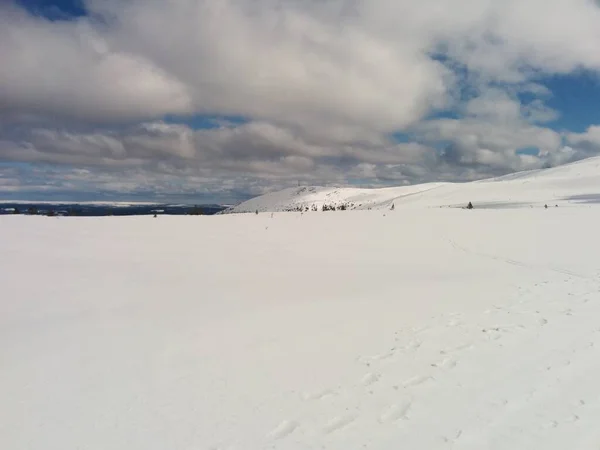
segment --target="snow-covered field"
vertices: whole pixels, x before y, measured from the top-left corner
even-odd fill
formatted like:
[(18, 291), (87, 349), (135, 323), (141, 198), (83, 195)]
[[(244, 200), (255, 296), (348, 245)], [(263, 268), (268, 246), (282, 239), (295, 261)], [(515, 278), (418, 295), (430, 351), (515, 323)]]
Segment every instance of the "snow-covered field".
[(600, 448), (600, 206), (594, 203), (563, 201), (558, 208), (514, 207), (469, 210), (429, 207), (469, 201), (493, 202), (511, 192), (521, 200), (584, 195), (592, 201), (600, 186), (593, 176), (594, 159), (590, 161), (538, 174), (526, 184), (514, 179), (472, 184), (439, 189), (447, 197), (424, 196), (404, 208), (323, 213), (242, 214), (201, 217), (64, 218), (0, 216), (0, 448), (10, 450), (83, 449), (87, 450), (436, 449), (596, 449)]

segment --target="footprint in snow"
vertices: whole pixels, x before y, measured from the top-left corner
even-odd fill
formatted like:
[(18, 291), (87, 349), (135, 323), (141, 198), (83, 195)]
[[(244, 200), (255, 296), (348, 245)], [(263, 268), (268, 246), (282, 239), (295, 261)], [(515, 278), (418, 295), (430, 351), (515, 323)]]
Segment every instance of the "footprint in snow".
[(275, 439), (280, 439), (285, 437), (293, 432), (298, 426), (298, 422), (292, 421), (284, 420), (274, 429), (268, 433), (268, 437)]
[(330, 396), (336, 395), (336, 391), (335, 391), (331, 389), (326, 389), (312, 393), (303, 393), (302, 396), (303, 400), (307, 401), (308, 400), (319, 400), (325, 397)]
[(324, 433), (330, 434), (346, 427), (352, 423), (356, 419), (356, 415), (351, 414), (344, 415), (335, 417), (328, 422), (323, 429)]
[(403, 386), (406, 387), (411, 387), (415, 386), (420, 385), (432, 379), (432, 377), (430, 376), (415, 376), (403, 382)]
[(462, 430), (457, 430), (457, 431), (454, 436), (450, 437), (444, 436), (442, 438), (443, 441), (447, 443), (455, 443), (461, 437), (463, 433)]
[(488, 340), (499, 340), (502, 336), (502, 335), (499, 329), (483, 329), (482, 332), (485, 333)]
[(371, 362), (387, 360), (395, 356), (396, 351), (396, 347), (392, 347), (388, 352), (371, 356), (357, 358), (357, 362), (367, 365), (369, 367)]
[(407, 418), (407, 414), (411, 407), (411, 401), (406, 401), (399, 404), (394, 404), (389, 407), (380, 415), (379, 419), (380, 423), (384, 423), (391, 422)]
[(412, 351), (416, 350), (421, 347), (422, 343), (419, 341), (411, 341), (405, 346), (404, 347), (405, 350), (412, 350)]
[(556, 428), (560, 425), (559, 424), (556, 420), (551, 420), (550, 422), (544, 423), (542, 427), (546, 429), (551, 429)]
[(373, 384), (377, 382), (380, 378), (381, 376), (378, 374), (370, 373), (366, 373), (361, 380), (361, 384), (364, 386), (368, 386)]
[(436, 367), (442, 369), (449, 369), (453, 368), (457, 365), (457, 361), (455, 359), (451, 358), (446, 358), (441, 361), (434, 363), (430, 364), (434, 367)]
[(440, 351), (441, 354), (446, 354), (459, 352), (473, 349), (474, 345), (472, 343), (469, 343), (461, 345), (455, 347)]
[(372, 356), (371, 359), (375, 361), (379, 361), (388, 359), (392, 358), (395, 354), (396, 349), (394, 346), (389, 352)]

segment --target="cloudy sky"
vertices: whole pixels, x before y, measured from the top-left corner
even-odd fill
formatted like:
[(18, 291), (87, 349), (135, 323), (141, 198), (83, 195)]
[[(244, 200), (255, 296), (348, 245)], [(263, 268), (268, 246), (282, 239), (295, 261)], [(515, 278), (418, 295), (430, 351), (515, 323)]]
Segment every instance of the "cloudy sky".
[(600, 0), (0, 0), (0, 199), (212, 201), (231, 202), (294, 184), (382, 186), (441, 180), (453, 181), (477, 179), (519, 170), (552, 166), (600, 153)]

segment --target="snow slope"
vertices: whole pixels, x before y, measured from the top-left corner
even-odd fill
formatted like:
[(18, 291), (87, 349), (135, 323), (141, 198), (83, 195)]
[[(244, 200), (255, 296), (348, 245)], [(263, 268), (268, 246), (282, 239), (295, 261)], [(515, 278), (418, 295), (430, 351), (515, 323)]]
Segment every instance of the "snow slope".
[(414, 211), (353, 211), (331, 214), (276, 214), (173, 217), (56, 218), (0, 215), (0, 448), (14, 450), (78, 449), (95, 450), (235, 449), (239, 450), (468, 449), (597, 449), (600, 445), (600, 241), (597, 237), (600, 209), (593, 204), (579, 204), (569, 208), (481, 209), (472, 211), (422, 208)]
[(595, 157), (555, 168), (517, 173), (492, 179), (468, 183), (431, 183), (419, 185), (376, 189), (310, 187), (291, 188), (255, 198), (227, 210), (223, 213), (237, 213), (261, 211), (286, 211), (300, 209), (322, 209), (323, 205), (348, 205), (350, 209), (377, 209), (390, 208), (393, 203), (395, 207), (449, 207), (465, 206), (470, 200), (478, 207), (524, 207), (543, 205), (547, 203), (554, 205), (589, 199), (600, 200), (600, 157)]

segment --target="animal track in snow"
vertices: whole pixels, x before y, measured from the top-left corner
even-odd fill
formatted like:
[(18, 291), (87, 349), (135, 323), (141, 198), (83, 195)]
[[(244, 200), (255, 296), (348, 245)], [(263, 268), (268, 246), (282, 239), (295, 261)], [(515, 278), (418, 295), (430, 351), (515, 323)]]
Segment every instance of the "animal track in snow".
[(471, 343), (466, 343), (468, 344), (464, 344), (445, 350), (441, 350), (440, 353), (442, 354), (446, 354), (459, 352), (465, 350), (469, 350), (473, 348), (475, 346)]
[(446, 358), (442, 360), (442, 361), (430, 364), (434, 367), (440, 368), (443, 369), (449, 369), (453, 368), (457, 365), (457, 361), (455, 359), (451, 358)]
[(382, 423), (391, 422), (407, 418), (407, 414), (411, 407), (412, 403), (410, 401), (406, 401), (399, 404), (392, 405), (388, 408), (380, 415), (379, 420)]
[(405, 350), (417, 350), (423, 344), (419, 341), (412, 341), (407, 344), (404, 347)]
[(392, 347), (388, 352), (374, 355), (365, 357), (359, 357), (358, 360), (361, 363), (368, 365), (370, 365), (369, 362), (377, 361), (381, 361), (389, 359), (395, 356), (396, 352), (396, 347)]
[(433, 378), (430, 376), (424, 376), (420, 375), (422, 376), (415, 376), (404, 381), (403, 384), (404, 387), (411, 387), (415, 386), (420, 385), (428, 381)]
[(337, 394), (335, 390), (329, 389), (326, 389), (312, 393), (303, 393), (302, 396), (303, 400), (319, 400), (323, 398), (331, 395), (332, 396)]
[(488, 340), (496, 340), (500, 339), (502, 335), (499, 329), (483, 329), (482, 332), (485, 333)]
[(269, 433), (268, 432), (268, 437), (275, 439), (280, 439), (292, 433), (298, 426), (298, 422), (292, 421), (284, 420), (274, 429)]
[(368, 386), (373, 384), (377, 382), (380, 378), (381, 376), (378, 374), (370, 373), (366, 373), (361, 380), (361, 384), (364, 386)]
[(394, 346), (389, 352), (372, 356), (371, 359), (375, 361), (385, 360), (390, 358), (394, 356), (396, 348)]
[(446, 436), (442, 437), (443, 441), (447, 443), (455, 443), (462, 435), (462, 430), (458, 430), (454, 436), (449, 438), (449, 437)]
[(547, 429), (556, 428), (560, 425), (559, 424), (556, 420), (551, 420), (551, 421), (544, 424), (543, 427), (543, 428)]
[(344, 415), (335, 417), (328, 422), (323, 429), (324, 433), (330, 434), (341, 429), (346, 427), (352, 423), (357, 417), (353, 414), (348, 414)]
[(523, 329), (524, 327), (520, 325), (514, 325), (516, 326), (491, 327), (482, 329), (482, 332), (485, 333), (488, 340), (496, 340), (500, 339), (503, 335), (514, 332), (516, 330)]

